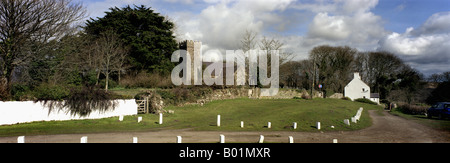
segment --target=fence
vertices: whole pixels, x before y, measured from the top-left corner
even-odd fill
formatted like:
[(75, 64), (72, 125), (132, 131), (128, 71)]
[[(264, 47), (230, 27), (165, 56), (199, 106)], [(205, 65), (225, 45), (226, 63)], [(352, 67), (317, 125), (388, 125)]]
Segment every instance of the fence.
[(137, 105), (134, 99), (128, 99), (124, 100), (117, 100), (117, 105), (115, 109), (103, 112), (97, 111), (92, 111), (88, 116), (82, 117), (78, 115), (73, 116), (67, 111), (62, 110), (57, 112), (58, 108), (51, 112), (50, 113), (48, 108), (44, 107), (43, 103), (39, 102), (34, 103), (33, 101), (12, 101), (0, 102), (0, 125), (7, 125), (19, 123), (23, 123), (37, 121), (45, 121), (64, 120), (87, 119), (97, 119), (110, 117), (124, 115), (137, 115)]

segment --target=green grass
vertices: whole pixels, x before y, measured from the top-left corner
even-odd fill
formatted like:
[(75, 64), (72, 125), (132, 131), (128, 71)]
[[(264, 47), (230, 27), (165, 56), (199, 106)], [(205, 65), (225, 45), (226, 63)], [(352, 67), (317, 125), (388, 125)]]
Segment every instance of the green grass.
[[(195, 130), (208, 131), (297, 131), (319, 132), (315, 127), (317, 121), (321, 121), (321, 131), (357, 130), (370, 126), (371, 122), (367, 110), (374, 109), (382, 110), (381, 107), (374, 105), (337, 99), (316, 99), (312, 100), (292, 99), (253, 99), (241, 98), (243, 99), (223, 100), (215, 101), (208, 103), (203, 106), (195, 105), (190, 105), (182, 107), (169, 106), (164, 109), (169, 110), (174, 110), (175, 114), (164, 114), (164, 124), (158, 125), (158, 115), (148, 114), (144, 114), (133, 116), (125, 116), (124, 121), (120, 122), (117, 117), (108, 118), (93, 120), (82, 120), (39, 122), (28, 123), (5, 126), (0, 126), (0, 136), (34, 135), (51, 134), (86, 133), (119, 132), (153, 131), (171, 129), (182, 129), (187, 128)], [(350, 126), (345, 125), (342, 121), (355, 115), (359, 107), (365, 107), (360, 121), (356, 124), (352, 122)], [(216, 118), (219, 113), (221, 116), (221, 127), (216, 127)], [(297, 122), (298, 128), (295, 130), (291, 128), (293, 122)], [(271, 130), (265, 127), (269, 121), (273, 124)], [(144, 121), (137, 123), (137, 116), (142, 116)], [(240, 129), (240, 121), (244, 121), (245, 127)], [(330, 128), (333, 124), (334, 129)]]
[(128, 98), (134, 98), (136, 94), (137, 94), (143, 91), (148, 90), (152, 90), (154, 89), (146, 88), (137, 88), (129, 89), (121, 87), (116, 87), (112, 89), (107, 90), (115, 93), (116, 93), (116, 94), (124, 96)]

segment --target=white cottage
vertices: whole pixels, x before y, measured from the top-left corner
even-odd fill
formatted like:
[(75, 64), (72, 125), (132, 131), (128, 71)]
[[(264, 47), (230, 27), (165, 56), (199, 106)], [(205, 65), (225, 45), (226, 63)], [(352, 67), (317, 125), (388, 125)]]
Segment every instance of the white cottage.
[(344, 91), (344, 97), (348, 97), (352, 100), (354, 100), (360, 98), (366, 98), (379, 104), (379, 100), (378, 93), (370, 93), (370, 88), (367, 84), (362, 81), (360, 76), (359, 73), (355, 72), (354, 74), (354, 78), (345, 86)]

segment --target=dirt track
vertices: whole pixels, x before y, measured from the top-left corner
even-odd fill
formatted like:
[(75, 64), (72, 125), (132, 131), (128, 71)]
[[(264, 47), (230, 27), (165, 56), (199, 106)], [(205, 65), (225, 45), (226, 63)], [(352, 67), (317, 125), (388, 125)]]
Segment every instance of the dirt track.
[[(226, 138), (226, 142), (233, 142), (256, 143), (259, 139), (259, 135), (265, 135), (265, 142), (275, 142), (288, 143), (288, 136), (294, 136), (294, 143), (331, 143), (333, 139), (338, 139), (338, 143), (423, 143), (450, 142), (450, 131), (439, 131), (417, 123), (383, 112), (384, 116), (380, 116), (374, 111), (368, 111), (373, 121), (373, 125), (365, 129), (357, 131), (316, 132), (231, 132), (209, 131), (190, 131), (189, 129), (177, 130), (169, 130), (148, 132), (114, 133), (88, 134), (71, 134), (53, 135), (25, 136), (26, 143), (79, 143), (82, 136), (88, 136), (88, 143), (132, 143), (132, 137), (138, 137), (140, 143), (175, 143), (177, 134), (181, 136), (183, 143), (189, 143), (206, 142), (215, 143), (219, 141), (219, 134), (224, 134)], [(0, 143), (16, 143), (17, 137), (0, 137)]]

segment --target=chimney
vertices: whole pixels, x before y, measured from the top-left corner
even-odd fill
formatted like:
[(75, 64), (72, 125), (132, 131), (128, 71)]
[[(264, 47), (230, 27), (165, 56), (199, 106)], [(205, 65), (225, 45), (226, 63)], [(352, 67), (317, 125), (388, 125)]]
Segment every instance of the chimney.
[(357, 79), (355, 78), (360, 79), (361, 79), (359, 73), (360, 72), (355, 72), (354, 75), (354, 79)]

